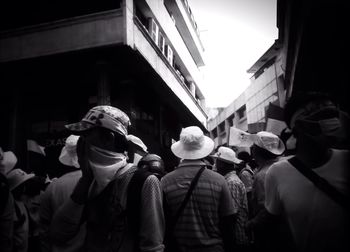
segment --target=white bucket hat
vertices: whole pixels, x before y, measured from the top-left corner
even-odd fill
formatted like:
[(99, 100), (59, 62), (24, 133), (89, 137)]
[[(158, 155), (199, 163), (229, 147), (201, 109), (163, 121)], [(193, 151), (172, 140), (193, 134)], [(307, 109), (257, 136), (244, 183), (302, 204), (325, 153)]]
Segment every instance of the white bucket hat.
[(180, 140), (171, 145), (171, 149), (175, 156), (184, 159), (194, 160), (203, 158), (207, 156), (211, 153), (214, 148), (214, 142), (209, 137), (205, 136), (203, 132), (199, 127), (195, 126), (191, 126), (186, 128), (182, 129), (180, 136)]
[(261, 131), (256, 134), (256, 137), (254, 143), (258, 146), (276, 155), (281, 155), (285, 150), (285, 146), (282, 140), (276, 135), (270, 132), (265, 131)]
[(3, 152), (1, 148), (0, 149), (0, 172), (2, 172), (4, 174), (8, 173), (8, 172), (14, 168), (17, 162), (17, 159), (15, 155), (12, 151)]
[(80, 166), (78, 160), (76, 149), (77, 148), (77, 144), (79, 137), (79, 136), (74, 135), (70, 135), (66, 140), (65, 145), (62, 149), (61, 153), (59, 157), (59, 161), (63, 164), (67, 166), (75, 167), (76, 168), (80, 168)]
[(148, 153), (147, 147), (144, 143), (140, 138), (130, 134), (126, 136), (127, 141), (134, 147), (136, 152), (147, 153)]
[(241, 160), (236, 157), (236, 153), (231, 149), (227, 147), (222, 147), (224, 146), (220, 147), (215, 155), (216, 158), (225, 162), (233, 164), (238, 164), (242, 162), (242, 160)]
[(20, 169), (14, 169), (9, 172), (8, 172), (7, 176), (9, 187), (11, 191), (26, 181), (34, 177), (36, 175), (32, 174), (28, 174), (22, 170)]

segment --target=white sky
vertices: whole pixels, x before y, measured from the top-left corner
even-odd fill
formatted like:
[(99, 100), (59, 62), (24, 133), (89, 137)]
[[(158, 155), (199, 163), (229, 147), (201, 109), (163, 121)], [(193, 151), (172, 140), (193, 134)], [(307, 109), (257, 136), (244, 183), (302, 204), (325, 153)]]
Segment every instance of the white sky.
[(201, 69), (204, 77), (204, 85), (199, 86), (206, 99), (206, 103), (208, 107), (226, 107), (246, 89), (250, 83), (250, 74), (246, 74), (246, 70), (250, 68), (274, 42), (278, 37), (278, 30), (276, 26), (276, 0), (188, 0), (201, 34), (201, 40), (205, 49), (204, 53), (206, 66)]

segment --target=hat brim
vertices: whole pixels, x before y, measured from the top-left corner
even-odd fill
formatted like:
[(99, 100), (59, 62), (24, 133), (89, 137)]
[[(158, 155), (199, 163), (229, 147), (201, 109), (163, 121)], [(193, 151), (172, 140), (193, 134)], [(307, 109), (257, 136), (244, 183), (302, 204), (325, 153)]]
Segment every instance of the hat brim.
[(224, 162), (232, 164), (239, 164), (243, 161), (241, 160), (237, 158), (236, 157), (233, 161), (231, 160), (224, 159), (220, 157), (216, 156), (216, 158)]
[(267, 144), (266, 145), (262, 139), (262, 137), (273, 137), (271, 135), (272, 133), (261, 131), (256, 134), (256, 136), (254, 144), (261, 148), (262, 148), (276, 155), (281, 155), (285, 150), (285, 146), (282, 140), (277, 136), (273, 136), (279, 140), (277, 146), (271, 147), (270, 148)]
[(272, 153), (272, 154), (279, 155), (283, 154), (284, 150), (285, 152), (285, 147), (283, 141), (279, 139), (278, 147), (276, 148), (269, 148), (264, 145), (265, 144), (263, 144), (259, 142), (254, 144), (261, 148), (266, 150)]
[(79, 169), (80, 167), (80, 166), (77, 159), (75, 161), (70, 155), (67, 151), (66, 147), (64, 146), (62, 149), (61, 153), (59, 157), (59, 161), (63, 164), (67, 166), (73, 167)]
[(65, 125), (65, 126), (69, 131), (73, 132), (78, 135), (86, 131), (95, 127), (97, 126), (93, 124), (88, 122), (82, 121), (76, 123)]
[(194, 160), (203, 158), (207, 156), (213, 151), (214, 147), (214, 142), (209, 137), (205, 136), (204, 137), (204, 142), (202, 148), (195, 150), (187, 150), (181, 141), (178, 141), (174, 143), (171, 147), (171, 149), (174, 155), (180, 158), (185, 159)]
[(139, 152), (143, 154), (146, 153), (148, 153), (147, 148), (147, 147), (140, 138), (137, 137), (133, 135), (130, 134), (126, 136), (126, 138), (129, 143), (134, 149), (137, 152)]
[(11, 185), (10, 183), (9, 188), (12, 191), (13, 190), (28, 180), (34, 177), (36, 175), (32, 174), (27, 174), (20, 179), (21, 180), (16, 181), (16, 183), (15, 183)]

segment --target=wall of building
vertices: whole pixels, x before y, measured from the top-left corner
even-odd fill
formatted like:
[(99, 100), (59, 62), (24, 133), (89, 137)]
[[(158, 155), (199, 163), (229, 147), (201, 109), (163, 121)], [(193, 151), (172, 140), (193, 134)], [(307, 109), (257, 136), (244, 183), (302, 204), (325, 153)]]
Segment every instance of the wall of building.
[(7, 97), (1, 92), (1, 107), (7, 110), (3, 113), (7, 123), (1, 127), (5, 133), (1, 135), (1, 145), (16, 152), (25, 165), (26, 153), (26, 138), (31, 137), (39, 137), (42, 145), (56, 147), (55, 161), (57, 166), (57, 150), (61, 149), (69, 132), (65, 131), (64, 125), (81, 119), (88, 109), (98, 104), (109, 104), (119, 107), (129, 115), (133, 123), (131, 131), (143, 139), (151, 151), (166, 156), (166, 164), (173, 164), (178, 160), (171, 155), (170, 146), (172, 141), (177, 139), (182, 127), (196, 124), (206, 131), (206, 114), (201, 105), (204, 100), (199, 88), (202, 79), (198, 67), (173, 22), (162, 1), (143, 1), (149, 17), (155, 18), (166, 37), (168, 45), (172, 46), (178, 64), (183, 70), (185, 76), (192, 84), (187, 86), (177, 73), (173, 64), (163, 55), (158, 46), (152, 39), (147, 28), (138, 22), (134, 14), (134, 0), (123, 0), (119, 8), (80, 16), (73, 16), (66, 19), (0, 32), (0, 84), (12, 87)]
[(247, 116), (248, 124), (263, 122), (265, 122), (265, 112), (269, 103), (278, 102), (279, 104), (278, 97), (277, 81), (278, 75), (277, 77), (276, 67), (278, 67), (277, 63), (274, 63), (268, 67), (264, 69), (263, 73), (258, 76), (253, 75), (250, 80), (251, 80), (250, 86), (246, 89), (245, 94), (247, 102), (246, 104), (247, 110)]
[[(262, 65), (253, 71), (253, 75), (250, 80), (251, 82), (247, 89), (227, 107), (214, 118), (208, 122), (208, 127), (211, 136), (214, 140), (216, 146), (229, 144), (227, 142), (229, 134), (229, 130), (232, 126), (251, 133), (255, 133), (259, 131), (265, 130), (266, 124), (266, 111), (270, 103), (283, 107), (285, 102), (286, 92), (284, 85), (282, 63), (280, 55), (277, 54), (277, 56), (271, 57), (262, 64), (259, 61), (253, 66), (261, 64)], [(266, 54), (270, 52), (269, 48)]]

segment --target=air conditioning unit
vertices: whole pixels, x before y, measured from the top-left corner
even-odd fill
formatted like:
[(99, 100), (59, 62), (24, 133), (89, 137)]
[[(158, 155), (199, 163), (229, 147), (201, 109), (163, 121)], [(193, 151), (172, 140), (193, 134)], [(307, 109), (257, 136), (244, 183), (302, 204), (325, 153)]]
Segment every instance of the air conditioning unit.
[(173, 56), (173, 51), (170, 45), (166, 45), (166, 57), (169, 63), (173, 66), (173, 60), (174, 54)]
[(157, 44), (158, 44), (158, 37), (159, 29), (158, 25), (153, 18), (149, 18), (149, 20), (148, 31), (153, 41)]
[(165, 55), (165, 39), (162, 33), (160, 31), (159, 33), (159, 37), (158, 46), (162, 53)]

